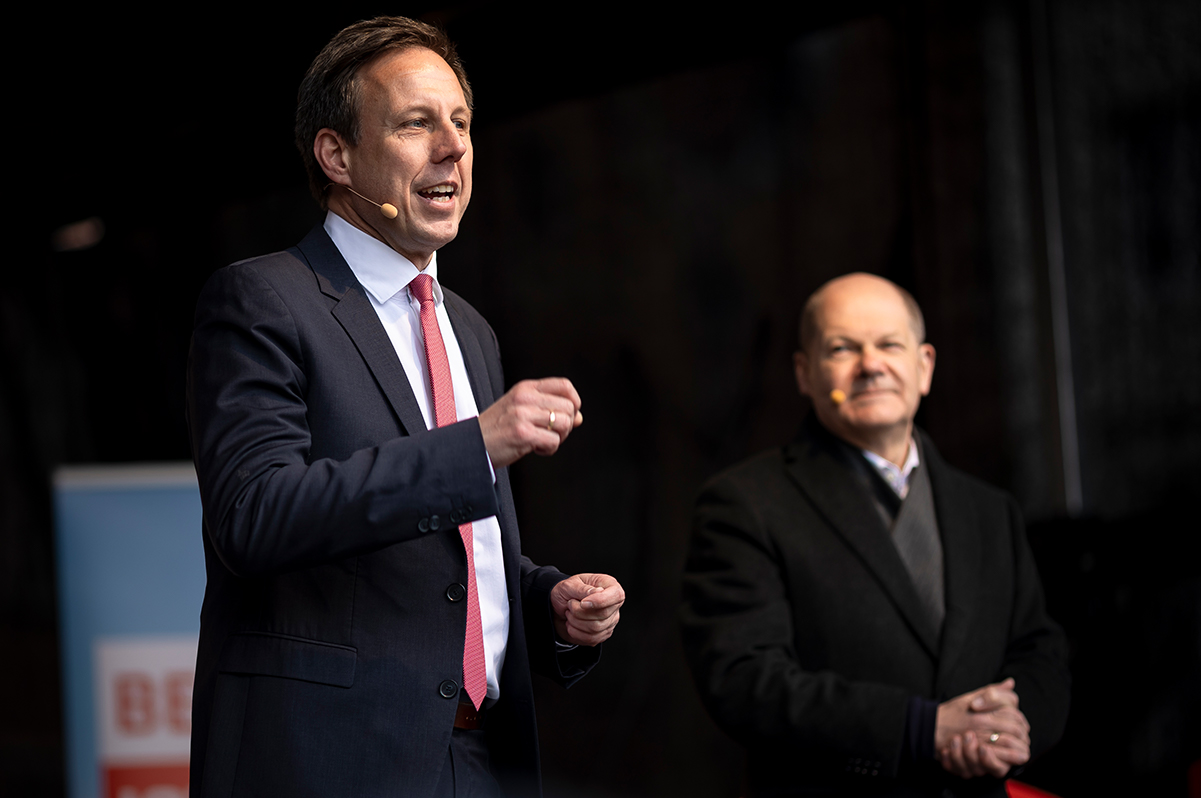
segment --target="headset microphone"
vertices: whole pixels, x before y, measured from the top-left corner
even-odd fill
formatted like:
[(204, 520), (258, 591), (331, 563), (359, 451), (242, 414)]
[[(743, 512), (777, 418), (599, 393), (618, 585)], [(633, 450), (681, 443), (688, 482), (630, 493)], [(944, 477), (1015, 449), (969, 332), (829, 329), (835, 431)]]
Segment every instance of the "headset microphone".
[[(390, 203), (379, 203), (366, 197), (348, 186), (341, 186), (364, 200), (378, 207), (382, 215), (389, 220), (397, 218), (398, 214), (398, 209)], [(332, 183), (328, 185), (336, 185)]]
[(841, 405), (847, 399), (845, 392), (836, 388), (831, 391), (829, 395), (830, 399), (834, 402), (835, 405)]

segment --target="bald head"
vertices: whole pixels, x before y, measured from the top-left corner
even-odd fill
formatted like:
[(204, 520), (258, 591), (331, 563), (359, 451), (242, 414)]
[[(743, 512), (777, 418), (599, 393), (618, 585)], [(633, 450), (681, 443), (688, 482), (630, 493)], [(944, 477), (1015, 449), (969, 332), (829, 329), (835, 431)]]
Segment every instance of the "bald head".
[(861, 296), (891, 294), (900, 298), (908, 313), (913, 334), (919, 343), (925, 341), (924, 317), (918, 304), (910, 293), (887, 279), (866, 273), (851, 273), (833, 279), (822, 285), (809, 297), (802, 310), (799, 327), (799, 349), (805, 352), (814, 341), (819, 340), (819, 315), (824, 301), (831, 293), (840, 300)]
[(930, 388), (935, 358), (934, 348), (924, 341), (924, 324), (920, 310), (911, 295), (888, 280), (868, 274), (858, 273), (842, 276), (823, 285), (806, 303), (800, 325), (801, 348), (793, 358), (799, 391), (810, 398), (819, 423), (836, 436), (860, 448), (874, 452), (900, 465), (908, 450), (914, 415)]

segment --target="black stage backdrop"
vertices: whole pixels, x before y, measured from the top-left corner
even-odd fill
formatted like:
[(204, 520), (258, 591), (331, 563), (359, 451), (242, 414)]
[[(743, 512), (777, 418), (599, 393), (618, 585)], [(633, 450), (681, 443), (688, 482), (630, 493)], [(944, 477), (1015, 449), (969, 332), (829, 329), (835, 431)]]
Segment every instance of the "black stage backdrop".
[(714, 471), (793, 435), (804, 409), (790, 376), (796, 314), (805, 295), (828, 278), (854, 269), (884, 274), (916, 293), (939, 354), (936, 384), (919, 417), (950, 461), (1015, 493), (1027, 514), (1052, 610), (1072, 638), (1075, 706), (1064, 744), (1027, 771), (1026, 779), (1069, 796), (1121, 789), (1185, 796), (1187, 767), (1201, 758), (1201, 570), (1193, 505), (1201, 471), (1201, 212), (1201, 6), (1188, 0), (1068, 0), (798, 4), (785, 12), (754, 1), (688, 14), (624, 0), (600, 5), (347, 4), (313, 17), (230, 8), (138, 14), (28, 10), (10, 19), (8, 134), (10, 251), (0, 297), (0, 677), (0, 790), (12, 795), (61, 794), (63, 750), (48, 474), (57, 464), (188, 459), (183, 413), (184, 372), (194, 299), (207, 274), (230, 261), (291, 245), (319, 218), (290, 139), (295, 90), (310, 59), (339, 27), (381, 11), (441, 22), (458, 42), (476, 91), (474, 198), (459, 238), (440, 254), (441, 275), (494, 324), (510, 378), (568, 375), (582, 392), (587, 422), (554, 459), (522, 461), (513, 476), (526, 551), (537, 561), (615, 574), (629, 590), (621, 626), (597, 672), (570, 692), (539, 689), (545, 772), (550, 796), (736, 796), (740, 755), (704, 715), (685, 671), (675, 624), (679, 573), (696, 489)]

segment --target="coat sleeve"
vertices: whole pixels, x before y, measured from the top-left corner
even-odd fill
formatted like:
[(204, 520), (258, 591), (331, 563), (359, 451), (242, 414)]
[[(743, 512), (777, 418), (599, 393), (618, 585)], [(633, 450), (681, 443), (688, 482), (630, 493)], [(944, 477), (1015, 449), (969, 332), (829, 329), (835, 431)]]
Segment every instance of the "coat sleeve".
[(1010, 497), (1008, 507), (1014, 561), (1015, 599), (1005, 659), (997, 680), (1013, 677), (1021, 708), (1031, 726), (1031, 755), (1036, 757), (1059, 741), (1065, 727), (1070, 701), (1070, 677), (1065, 636), (1060, 628), (1046, 613), (1042, 585), (1028, 542), (1024, 524), (1015, 502)]
[(210, 278), (199, 300), (189, 360), (187, 405), (189, 429), (205, 513), (206, 533), (223, 564), (234, 574), (245, 576), (269, 575), (343, 559), (444, 529), (448, 524), (488, 517), (499, 511), (479, 424), (475, 418), (432, 431), (399, 437), (353, 452), (343, 459), (314, 459), (306, 398), (309, 388), (306, 360), (313, 347), (301, 334), (294, 310), (252, 262), (223, 269)]
[(712, 482), (701, 494), (695, 511), (693, 533), (683, 579), (682, 626), (686, 655), (704, 704), (719, 726), (750, 751), (782, 749), (812, 757), (841, 772), (845, 763), (868, 767), (883, 776), (896, 775), (900, 762), (909, 692), (902, 688), (880, 683), (847, 679), (832, 670), (813, 671), (802, 668), (795, 648), (793, 612), (778, 554), (755, 506), (735, 480), (727, 478)]
[(566, 647), (557, 643), (549, 593), (557, 583), (569, 577), (553, 567), (536, 565), (527, 558), (522, 556), (522, 580), (524, 624), (531, 670), (565, 687), (571, 687), (599, 662), (603, 645)]

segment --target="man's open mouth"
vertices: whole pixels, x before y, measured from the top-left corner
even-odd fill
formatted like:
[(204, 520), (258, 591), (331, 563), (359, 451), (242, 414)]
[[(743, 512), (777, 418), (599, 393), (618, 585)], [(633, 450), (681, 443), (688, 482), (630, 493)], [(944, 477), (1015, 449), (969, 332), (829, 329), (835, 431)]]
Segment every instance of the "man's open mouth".
[(419, 196), (435, 202), (448, 202), (454, 198), (456, 191), (455, 186), (448, 184), (440, 184), (419, 190), (418, 191)]

